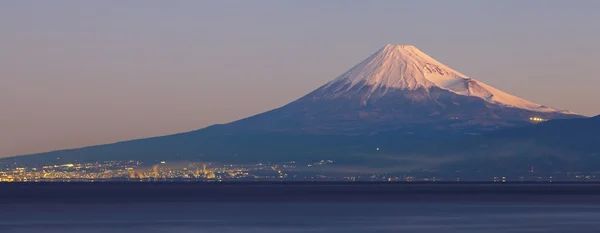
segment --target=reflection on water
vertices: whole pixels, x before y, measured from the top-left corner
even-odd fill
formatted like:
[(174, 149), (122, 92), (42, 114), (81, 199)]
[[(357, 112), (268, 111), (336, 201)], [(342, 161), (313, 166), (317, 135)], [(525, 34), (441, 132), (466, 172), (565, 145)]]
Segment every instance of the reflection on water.
[(101, 233), (109, 232), (113, 233), (194, 232), (343, 232), (414, 232), (418, 233), (443, 232), (492, 232), (579, 232), (600, 232), (600, 206), (593, 205), (539, 204), (510, 203), (462, 204), (350, 203), (150, 203), (112, 204), (2, 204), (0, 212), (0, 232), (7, 233)]

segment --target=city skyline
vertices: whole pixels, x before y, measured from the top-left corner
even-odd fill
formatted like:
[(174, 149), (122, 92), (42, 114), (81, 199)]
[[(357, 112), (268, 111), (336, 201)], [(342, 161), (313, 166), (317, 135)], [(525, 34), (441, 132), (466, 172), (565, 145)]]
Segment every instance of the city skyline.
[(183, 1), (177, 6), (156, 1), (120, 3), (110, 1), (81, 3), (62, 1), (39, 3), (19, 1), (7, 1), (0, 4), (0, 29), (9, 36), (0, 47), (5, 53), (0, 59), (1, 69), (0, 104), (1, 110), (0, 157), (100, 144), (194, 130), (216, 123), (225, 123), (278, 107), (298, 98), (322, 84), (333, 79), (371, 53), (386, 44), (412, 44), (459, 71), (513, 94), (542, 104), (591, 116), (600, 114), (600, 106), (594, 102), (595, 88), (598, 84), (593, 60), (600, 54), (596, 41), (600, 40), (597, 11), (600, 4), (593, 1), (583, 1), (573, 4), (557, 1), (510, 3), (492, 3), (452, 4), (441, 1), (416, 3), (402, 2), (316, 2), (239, 1), (207, 2)]

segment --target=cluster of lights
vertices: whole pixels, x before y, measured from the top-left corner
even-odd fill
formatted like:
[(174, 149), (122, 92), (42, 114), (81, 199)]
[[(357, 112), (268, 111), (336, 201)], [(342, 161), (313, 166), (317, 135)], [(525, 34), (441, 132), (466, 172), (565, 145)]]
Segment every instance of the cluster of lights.
[(529, 119), (534, 122), (539, 122), (546, 121), (545, 119), (538, 117), (530, 117)]

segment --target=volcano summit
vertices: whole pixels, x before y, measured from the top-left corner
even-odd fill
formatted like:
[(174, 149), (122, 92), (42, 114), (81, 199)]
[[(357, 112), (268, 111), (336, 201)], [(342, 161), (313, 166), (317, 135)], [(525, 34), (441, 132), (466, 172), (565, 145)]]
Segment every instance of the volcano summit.
[(340, 76), (305, 96), (280, 108), (232, 123), (234, 127), (255, 130), (304, 132), (315, 133), (372, 133), (380, 131), (417, 128), (422, 129), (464, 131), (476, 131), (528, 124), (532, 118), (539, 119), (572, 118), (578, 116), (570, 112), (554, 109), (509, 94), (460, 73), (435, 60), (412, 45), (394, 45), (388, 44)]

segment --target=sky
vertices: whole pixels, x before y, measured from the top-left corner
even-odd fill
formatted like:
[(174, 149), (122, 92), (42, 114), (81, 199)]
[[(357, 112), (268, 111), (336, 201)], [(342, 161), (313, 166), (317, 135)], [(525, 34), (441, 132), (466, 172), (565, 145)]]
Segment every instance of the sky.
[(600, 114), (599, 96), (595, 91), (600, 85), (599, 59), (600, 55), (600, 0), (563, 1), (543, 0), (533, 1), (445, 1), (396, 1), (309, 0), (297, 1), (275, 0), (210, 0), (202, 1), (114, 0), (92, 1), (66, 0), (41, 1), (27, 0), (2, 0), (0, 8), (0, 157), (100, 144), (194, 130), (213, 124), (229, 122), (281, 106), (304, 95), (336, 77), (387, 44), (411, 44), (457, 71), (507, 92), (541, 104), (590, 116)]

